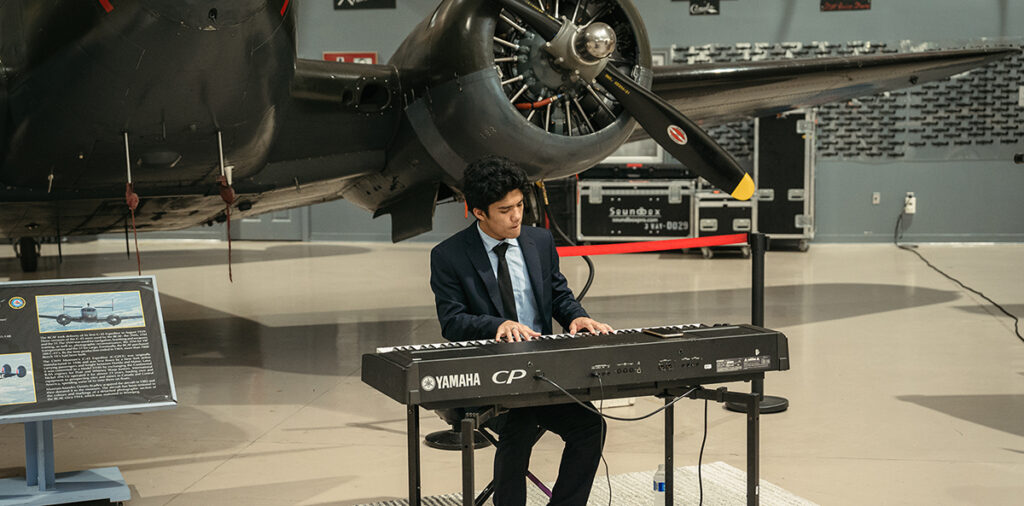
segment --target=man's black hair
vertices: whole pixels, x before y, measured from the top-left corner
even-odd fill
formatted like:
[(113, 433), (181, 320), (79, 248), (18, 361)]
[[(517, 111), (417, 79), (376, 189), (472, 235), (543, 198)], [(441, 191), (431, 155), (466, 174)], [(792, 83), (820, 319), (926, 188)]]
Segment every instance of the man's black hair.
[(480, 209), (486, 214), (490, 205), (502, 199), (510, 192), (517, 189), (526, 194), (529, 184), (525, 171), (512, 161), (502, 157), (489, 156), (470, 163), (464, 172), (463, 191), (469, 209)]

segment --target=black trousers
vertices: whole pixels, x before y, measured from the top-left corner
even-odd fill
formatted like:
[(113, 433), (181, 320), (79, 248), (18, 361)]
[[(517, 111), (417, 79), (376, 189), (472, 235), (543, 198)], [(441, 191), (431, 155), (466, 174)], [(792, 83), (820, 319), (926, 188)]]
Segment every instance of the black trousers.
[(606, 432), (606, 424), (601, 417), (574, 403), (568, 404), (514, 409), (487, 424), (499, 435), (494, 464), (494, 501), (496, 506), (523, 506), (526, 501), (526, 474), (533, 446), (542, 428), (560, 436), (565, 443), (556, 482), (552, 491), (553, 495), (549, 504), (555, 506), (582, 506), (586, 504), (600, 460), (603, 443), (602, 434)]

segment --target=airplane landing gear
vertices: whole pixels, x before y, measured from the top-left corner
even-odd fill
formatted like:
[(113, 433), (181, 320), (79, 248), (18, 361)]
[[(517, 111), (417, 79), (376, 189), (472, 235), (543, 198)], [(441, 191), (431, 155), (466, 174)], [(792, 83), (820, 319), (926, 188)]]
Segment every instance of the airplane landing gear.
[(15, 246), (15, 251), (16, 255), (19, 259), (22, 271), (26, 273), (36, 271), (38, 266), (38, 261), (41, 251), (41, 245), (34, 237), (20, 237)]

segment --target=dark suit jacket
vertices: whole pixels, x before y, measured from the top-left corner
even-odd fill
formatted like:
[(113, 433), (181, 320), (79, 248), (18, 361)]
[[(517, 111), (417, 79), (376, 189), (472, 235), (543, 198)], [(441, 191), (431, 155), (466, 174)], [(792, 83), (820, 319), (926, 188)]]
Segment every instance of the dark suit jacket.
[[(450, 341), (493, 339), (500, 324), (509, 318), (502, 316), (500, 293), (495, 276), (475, 223), (434, 247), (431, 253), (431, 284), (443, 336)], [(528, 274), (543, 324), (542, 334), (552, 334), (551, 321), (555, 319), (566, 329), (575, 318), (588, 315), (574, 297), (559, 269), (559, 260), (551, 233), (546, 229), (524, 226), (518, 241), (523, 253)]]

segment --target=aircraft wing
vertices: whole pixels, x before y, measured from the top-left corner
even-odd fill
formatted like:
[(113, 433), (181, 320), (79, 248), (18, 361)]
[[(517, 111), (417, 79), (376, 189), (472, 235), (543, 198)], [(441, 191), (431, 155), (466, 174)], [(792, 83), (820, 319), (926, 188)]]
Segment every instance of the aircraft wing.
[[(778, 114), (793, 109), (810, 107), (917, 85), (946, 78), (994, 62), (1020, 50), (1011, 46), (976, 49), (802, 59), (661, 66), (654, 68), (653, 91), (705, 128), (728, 122)], [(629, 140), (647, 139), (647, 134), (638, 128)]]
[[(82, 317), (76, 317), (68, 315), (62, 315), (66, 317), (68, 322), (82, 322)], [(62, 317), (61, 316), (45, 315), (38, 315), (39, 318), (53, 319), (56, 320)]]

